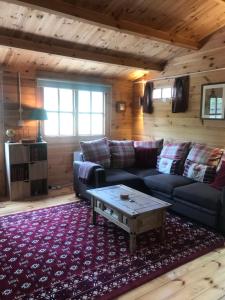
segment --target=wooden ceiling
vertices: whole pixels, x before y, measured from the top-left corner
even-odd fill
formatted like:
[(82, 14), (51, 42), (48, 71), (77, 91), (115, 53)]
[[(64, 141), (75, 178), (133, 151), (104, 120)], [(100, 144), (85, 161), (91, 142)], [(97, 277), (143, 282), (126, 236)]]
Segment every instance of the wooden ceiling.
[(25, 72), (33, 70), (74, 73), (93, 74), (109, 77), (121, 77), (134, 80), (151, 70), (162, 71), (167, 62), (176, 57), (198, 51), (210, 36), (225, 25), (225, 3), (221, 0), (157, 0), (157, 6), (155, 0), (94, 0), (56, 0), (52, 1), (40, 0), (10, 0), (0, 2), (0, 46), (0, 63), (7, 69), (19, 69)]

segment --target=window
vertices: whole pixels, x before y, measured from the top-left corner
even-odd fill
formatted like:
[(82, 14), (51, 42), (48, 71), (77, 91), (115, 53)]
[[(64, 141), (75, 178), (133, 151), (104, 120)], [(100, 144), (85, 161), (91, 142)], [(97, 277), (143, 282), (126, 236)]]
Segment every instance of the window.
[(82, 90), (67, 88), (48, 87), (44, 87), (44, 107), (47, 111), (48, 119), (44, 124), (44, 131), (46, 136), (73, 136), (78, 135), (80, 136), (105, 135), (105, 93), (101, 91)]
[(153, 90), (153, 99), (171, 99), (172, 97), (172, 88), (170, 87), (165, 87), (161, 88), (157, 88)]

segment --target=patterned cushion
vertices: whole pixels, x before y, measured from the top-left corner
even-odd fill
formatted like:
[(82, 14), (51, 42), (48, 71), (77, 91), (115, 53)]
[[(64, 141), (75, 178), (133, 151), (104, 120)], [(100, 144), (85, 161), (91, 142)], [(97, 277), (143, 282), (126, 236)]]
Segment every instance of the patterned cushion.
[(218, 173), (221, 168), (222, 164), (225, 160), (225, 150), (224, 149), (220, 149), (223, 151), (221, 158), (217, 167), (217, 171)]
[(186, 160), (185, 165), (185, 167), (183, 175), (187, 177), (195, 180), (200, 182), (209, 183), (213, 181), (216, 173), (216, 167), (214, 166), (212, 166), (201, 164), (196, 163), (189, 160)]
[(203, 144), (195, 144), (190, 151), (188, 155), (187, 160), (201, 164), (212, 166), (216, 166), (218, 165), (222, 155), (223, 151), (223, 150), (219, 148), (215, 148), (209, 147)]
[(175, 160), (167, 158), (159, 157), (158, 156), (157, 165), (157, 170), (162, 173), (169, 174), (176, 174), (178, 168), (180, 163), (180, 160)]
[(121, 168), (130, 167), (134, 166), (135, 162), (135, 154), (134, 145), (133, 141), (117, 141), (113, 140), (115, 141), (109, 141), (109, 145), (111, 154), (111, 163), (113, 168)]
[(103, 138), (103, 139), (96, 140), (84, 142), (80, 142), (81, 150), (82, 148), (83, 156), (85, 161), (89, 161), (94, 162), (101, 165), (106, 168), (109, 168), (110, 166), (110, 152), (107, 138)]
[(157, 160), (158, 149), (156, 148), (152, 148), (138, 147), (136, 148), (135, 149), (135, 161), (136, 161), (135, 165), (140, 168), (156, 168)]
[(139, 147), (146, 148), (162, 148), (163, 144), (163, 139), (159, 139), (161, 140), (145, 141), (134, 141), (134, 146), (135, 148)]
[(168, 143), (164, 145), (162, 150), (160, 154), (160, 157), (168, 158), (174, 160), (174, 159), (178, 160), (182, 160), (185, 156), (187, 153), (190, 143)]

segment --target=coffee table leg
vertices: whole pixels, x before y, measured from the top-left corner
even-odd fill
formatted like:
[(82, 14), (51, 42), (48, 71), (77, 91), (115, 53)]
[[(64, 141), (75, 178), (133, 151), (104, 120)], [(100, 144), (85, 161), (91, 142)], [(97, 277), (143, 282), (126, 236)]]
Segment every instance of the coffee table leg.
[(95, 205), (96, 201), (94, 197), (92, 197), (91, 200), (92, 211), (91, 218), (91, 223), (94, 225), (96, 225), (96, 218)]
[(130, 253), (133, 254), (136, 250), (136, 233), (131, 232), (130, 235)]

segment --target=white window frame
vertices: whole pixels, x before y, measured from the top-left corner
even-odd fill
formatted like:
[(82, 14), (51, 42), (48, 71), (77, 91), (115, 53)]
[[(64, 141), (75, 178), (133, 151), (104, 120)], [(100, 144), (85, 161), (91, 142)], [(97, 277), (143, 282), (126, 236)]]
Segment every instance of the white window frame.
[[(173, 88), (170, 86), (164, 86), (162, 87), (158, 87), (154, 88), (153, 93), (153, 100), (162, 100), (164, 101), (171, 100), (173, 95)], [(163, 95), (163, 90), (166, 89), (171, 89), (171, 96), (166, 98), (161, 95)], [(161, 96), (159, 97), (154, 97), (154, 90), (160, 90), (160, 94)]]
[[(46, 135), (44, 129), (43, 132), (45, 137), (50, 138), (83, 137), (101, 137), (107, 135), (109, 130), (110, 122), (110, 114), (107, 110), (111, 102), (111, 86), (105, 85), (98, 85), (86, 83), (70, 82), (48, 80), (44, 79), (38, 79), (38, 83), (37, 86), (43, 88), (43, 92), (42, 93), (43, 97), (42, 102), (44, 108), (44, 88), (49, 87), (58, 88), (58, 111), (46, 111), (49, 112), (54, 112), (58, 113), (58, 119), (59, 121), (60, 114), (65, 112), (60, 110), (59, 102), (60, 100), (59, 96), (59, 92), (60, 88), (63, 89), (71, 89), (73, 92), (73, 135), (60, 135), (60, 123), (58, 123), (58, 135)], [(90, 92), (91, 102), (92, 100), (92, 92), (98, 91), (103, 93), (103, 113), (92, 112), (90, 107), (90, 112), (87, 112), (87, 114), (90, 114), (90, 119), (92, 114), (99, 114), (103, 115), (103, 134), (92, 134), (92, 125), (90, 120), (90, 133), (85, 135), (84, 133), (79, 135), (78, 120), (78, 115), (83, 113), (78, 111), (78, 90), (88, 91)], [(58, 81), (59, 82), (59, 86), (57, 86)], [(43, 130), (45, 125), (43, 123)], [(70, 113), (69, 111), (64, 113)], [(62, 83), (66, 83), (65, 85)], [(106, 122), (107, 119), (107, 124)]]

